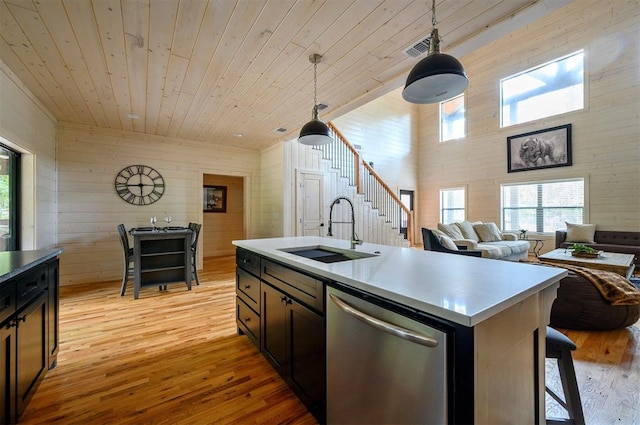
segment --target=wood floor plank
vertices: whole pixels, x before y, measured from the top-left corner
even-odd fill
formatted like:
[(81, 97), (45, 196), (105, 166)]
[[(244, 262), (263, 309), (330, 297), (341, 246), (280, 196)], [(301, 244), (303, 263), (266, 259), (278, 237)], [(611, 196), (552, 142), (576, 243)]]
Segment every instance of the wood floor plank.
[[(185, 285), (170, 285), (167, 291), (143, 287), (139, 300), (134, 300), (131, 285), (123, 298), (119, 294), (119, 282), (97, 283), (61, 288), (60, 327), (60, 350), (57, 367), (48, 373), (21, 418), (20, 424), (124, 424), (185, 424), (316, 424), (314, 419), (273, 369), (246, 337), (237, 335), (235, 323), (235, 257), (205, 258), (204, 270), (199, 271), (200, 283), (187, 292)], [(625, 329), (603, 332), (561, 331), (570, 337), (578, 347), (573, 356), (587, 425), (640, 424), (640, 322)], [(559, 390), (559, 379), (553, 360), (547, 360), (546, 369), (548, 385)], [(547, 414), (563, 417), (561, 409), (548, 400)]]

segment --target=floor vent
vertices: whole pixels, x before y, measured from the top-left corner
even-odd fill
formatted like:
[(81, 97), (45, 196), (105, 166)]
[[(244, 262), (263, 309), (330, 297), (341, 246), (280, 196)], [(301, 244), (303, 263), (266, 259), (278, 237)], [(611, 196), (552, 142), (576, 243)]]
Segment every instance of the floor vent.
[(408, 56), (414, 58), (428, 52), (430, 43), (430, 35), (421, 40), (404, 50), (404, 53)]

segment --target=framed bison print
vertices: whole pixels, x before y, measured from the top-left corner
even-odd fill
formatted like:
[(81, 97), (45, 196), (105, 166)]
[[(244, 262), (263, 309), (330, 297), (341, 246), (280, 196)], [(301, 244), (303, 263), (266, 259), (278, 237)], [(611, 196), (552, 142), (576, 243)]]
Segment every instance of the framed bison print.
[(568, 166), (572, 165), (571, 148), (571, 124), (551, 128), (522, 134), (513, 136), (507, 138), (508, 172), (516, 172), (555, 167)]

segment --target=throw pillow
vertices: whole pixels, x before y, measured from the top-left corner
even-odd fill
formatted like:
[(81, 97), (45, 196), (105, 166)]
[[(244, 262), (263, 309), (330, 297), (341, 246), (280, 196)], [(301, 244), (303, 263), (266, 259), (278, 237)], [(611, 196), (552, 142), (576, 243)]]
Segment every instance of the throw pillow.
[(467, 221), (462, 221), (464, 222), (456, 222), (455, 225), (458, 226), (461, 232), (464, 237), (464, 239), (469, 239), (477, 242), (480, 240), (476, 232), (475, 231), (472, 223)]
[(445, 235), (444, 235), (439, 237), (439, 238), (441, 245), (448, 249), (457, 251), (458, 249), (453, 240), (449, 237)]
[(580, 243), (595, 243), (594, 236), (596, 228), (596, 224), (574, 224), (565, 222), (567, 227), (567, 236), (565, 242)]
[(459, 228), (454, 224), (450, 224), (446, 225), (447, 224), (438, 223), (437, 228), (451, 238), (455, 240), (458, 239), (464, 239), (464, 237)]
[(493, 242), (502, 240), (501, 232), (500, 232), (495, 223), (481, 223), (473, 225), (474, 229), (480, 238), (481, 242)]

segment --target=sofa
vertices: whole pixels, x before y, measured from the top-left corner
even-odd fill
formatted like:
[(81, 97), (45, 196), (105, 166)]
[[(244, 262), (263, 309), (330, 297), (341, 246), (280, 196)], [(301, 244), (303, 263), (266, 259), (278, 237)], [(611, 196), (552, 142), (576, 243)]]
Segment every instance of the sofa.
[(555, 248), (569, 248), (575, 243), (580, 243), (591, 247), (597, 250), (619, 253), (633, 254), (635, 257), (634, 263), (636, 268), (640, 267), (640, 232), (624, 231), (610, 231), (596, 230), (594, 225), (593, 238), (590, 239), (591, 233), (588, 234), (586, 238), (580, 233), (576, 237), (572, 231), (576, 228), (568, 223), (568, 230), (559, 230), (555, 232)]
[(479, 251), (481, 257), (485, 258), (518, 261), (527, 259), (530, 246), (529, 242), (525, 240), (520, 240), (516, 234), (510, 233), (504, 233), (499, 230), (496, 224), (491, 222), (487, 223), (463, 221), (450, 224), (438, 223), (437, 229), (430, 229), (440, 244), (447, 249), (457, 251), (461, 250), (472, 251)]

